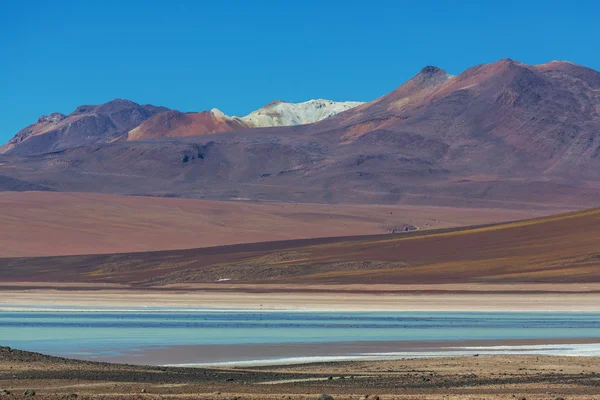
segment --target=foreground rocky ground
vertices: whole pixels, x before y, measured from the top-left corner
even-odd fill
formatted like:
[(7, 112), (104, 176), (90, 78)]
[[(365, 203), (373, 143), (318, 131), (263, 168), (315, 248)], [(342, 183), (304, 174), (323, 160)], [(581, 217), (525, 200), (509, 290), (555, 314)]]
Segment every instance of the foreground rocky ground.
[(600, 392), (600, 359), (590, 357), (497, 356), (399, 360), (395, 361), (327, 363), (303, 365), (221, 369), (152, 367), (86, 362), (53, 357), (2, 347), (0, 351), (0, 398), (85, 399), (242, 399), (315, 399), (322, 393), (330, 394), (336, 399), (453, 399), (595, 399)]

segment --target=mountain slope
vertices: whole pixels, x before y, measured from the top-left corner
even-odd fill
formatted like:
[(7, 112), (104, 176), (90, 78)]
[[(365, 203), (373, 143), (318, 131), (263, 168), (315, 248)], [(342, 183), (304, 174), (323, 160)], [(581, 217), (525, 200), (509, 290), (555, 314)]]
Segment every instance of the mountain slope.
[(598, 174), (586, 167), (588, 163), (596, 163), (600, 154), (600, 73), (568, 63), (554, 62), (540, 66), (528, 66), (507, 58), (491, 64), (476, 66), (455, 77), (451, 77), (436, 68), (426, 68), (418, 75), (395, 91), (373, 102), (358, 108), (357, 113), (341, 115), (330, 123), (343, 127), (342, 140), (352, 144), (366, 134), (376, 137), (378, 130), (390, 130), (397, 137), (414, 134), (423, 139), (442, 141), (447, 147), (440, 153), (426, 154), (430, 160), (474, 173), (484, 172), (518, 176), (529, 175), (532, 168), (542, 175), (548, 172), (573, 177), (598, 179)]
[(217, 109), (207, 111), (187, 113), (149, 105), (140, 105), (124, 99), (117, 99), (105, 104), (94, 106), (86, 105), (80, 106), (72, 113), (68, 115), (56, 113), (40, 117), (37, 122), (21, 130), (6, 144), (0, 147), (0, 153), (27, 155), (58, 151), (70, 148), (111, 142), (117, 140), (137, 140), (157, 138), (185, 137), (211, 133), (226, 132), (249, 128), (283, 126), (313, 123), (347, 110), (361, 104), (360, 102), (335, 102), (328, 100), (312, 100), (302, 103), (274, 102), (244, 117), (229, 117)]
[(218, 110), (213, 108), (213, 110), (195, 113), (182, 113), (178, 111), (170, 110), (159, 113), (148, 119), (127, 133), (127, 140), (137, 140), (153, 138), (163, 138), (192, 136), (209, 133), (234, 131), (248, 127), (238, 120), (228, 117)]
[(119, 142), (64, 150), (60, 153), (12, 159), (0, 167), (0, 174), (63, 191), (95, 191), (107, 193), (161, 195), (221, 199), (238, 199), (336, 203), (369, 203), (530, 208), (545, 204), (559, 204), (566, 208), (600, 205), (600, 73), (571, 63), (555, 62), (532, 66), (505, 59), (493, 63), (479, 65), (453, 77), (437, 67), (426, 67), (416, 76), (387, 95), (311, 124), (277, 127), (245, 129), (183, 138), (178, 137)]
[(362, 102), (335, 102), (330, 100), (318, 99), (300, 103), (292, 103), (281, 101), (275, 101), (258, 110), (238, 119), (242, 120), (249, 127), (270, 127), (299, 125), (313, 123), (320, 121), (363, 104)]
[(358, 102), (337, 102), (319, 99), (300, 103), (291, 103), (280, 101), (276, 101), (243, 117), (229, 117), (217, 109), (195, 113), (183, 113), (176, 111), (166, 111), (155, 115), (142, 123), (128, 133), (128, 140), (138, 140), (154, 138), (161, 138), (184, 137), (204, 134), (235, 131), (247, 128), (276, 127), (307, 124), (317, 122), (362, 104)]
[(68, 115), (54, 113), (48, 116), (41, 116), (36, 123), (29, 126), (20, 131), (5, 145), (0, 148), (0, 152), (22, 155), (42, 153), (61, 150), (67, 148), (109, 142), (118, 138), (156, 113), (166, 110), (166, 108), (149, 105), (139, 105), (127, 100), (117, 99), (99, 106), (91, 105), (79, 106), (75, 111)]

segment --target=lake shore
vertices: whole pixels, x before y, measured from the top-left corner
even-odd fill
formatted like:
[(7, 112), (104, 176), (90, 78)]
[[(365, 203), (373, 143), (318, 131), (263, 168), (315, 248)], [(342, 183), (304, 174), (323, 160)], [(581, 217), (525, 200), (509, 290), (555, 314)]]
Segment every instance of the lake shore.
[(500, 312), (523, 311), (593, 312), (600, 312), (600, 284), (527, 284), (505, 285), (475, 284), (421, 285), (254, 285), (217, 284), (175, 285), (158, 288), (131, 288), (114, 285), (48, 283), (43, 284), (23, 282), (0, 284), (0, 309), (15, 309), (32, 310), (58, 306), (69, 307), (142, 307), (267, 310), (308, 311), (494, 311)]
[(463, 340), (387, 341), (323, 342), (311, 343), (245, 344), (209, 345), (174, 345), (156, 346), (127, 350), (120, 355), (84, 358), (90, 361), (102, 361), (123, 364), (150, 365), (165, 365), (187, 367), (242, 367), (273, 366), (322, 362), (357, 361), (379, 361), (415, 358), (492, 355), (587, 356), (600, 356), (600, 338), (535, 338), (537, 339)]

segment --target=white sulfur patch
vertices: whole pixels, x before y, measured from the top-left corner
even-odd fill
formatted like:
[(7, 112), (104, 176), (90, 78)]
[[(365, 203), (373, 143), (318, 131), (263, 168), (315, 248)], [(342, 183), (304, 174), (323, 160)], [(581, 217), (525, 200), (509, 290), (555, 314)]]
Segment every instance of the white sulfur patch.
[(329, 100), (319, 99), (298, 103), (292, 103), (280, 101), (274, 102), (239, 119), (244, 122), (254, 127), (263, 127), (286, 126), (307, 124), (317, 122), (335, 115), (342, 112), (363, 104), (362, 102), (337, 102)]

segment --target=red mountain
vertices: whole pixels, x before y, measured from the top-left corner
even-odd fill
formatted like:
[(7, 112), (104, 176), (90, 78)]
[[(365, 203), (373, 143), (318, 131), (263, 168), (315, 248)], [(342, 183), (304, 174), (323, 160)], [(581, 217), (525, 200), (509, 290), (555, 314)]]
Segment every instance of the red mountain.
[(135, 140), (157, 138), (184, 137), (209, 133), (226, 132), (246, 128), (247, 126), (237, 119), (228, 117), (217, 109), (212, 110), (195, 113), (183, 113), (178, 111), (170, 110), (159, 113), (144, 121), (140, 125), (128, 132), (127, 140)]

